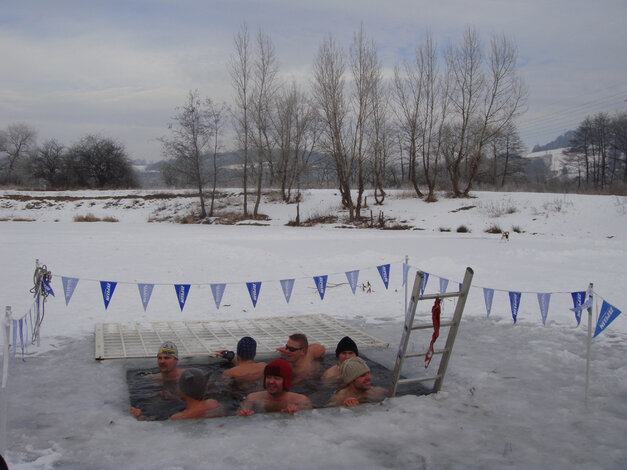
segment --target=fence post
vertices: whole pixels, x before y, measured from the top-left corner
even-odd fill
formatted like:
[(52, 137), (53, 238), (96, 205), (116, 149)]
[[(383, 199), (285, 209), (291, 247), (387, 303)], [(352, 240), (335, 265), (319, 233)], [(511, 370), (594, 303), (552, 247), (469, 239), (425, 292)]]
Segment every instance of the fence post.
[(0, 455), (5, 454), (7, 446), (6, 436), (8, 401), (8, 393), (7, 389), (9, 358), (10, 352), (10, 336), (11, 314), (11, 306), (6, 306), (5, 315), (1, 324), (4, 336), (3, 341), (3, 360), (2, 379), (0, 393), (1, 397), (0, 406)]
[(588, 400), (589, 384), (589, 378), (590, 366), (591, 354), (592, 332), (592, 305), (593, 287), (593, 283), (590, 283), (588, 287), (588, 296), (590, 300), (590, 305), (587, 309), (588, 313), (588, 329), (587, 352), (586, 370), (585, 383), (585, 404)]

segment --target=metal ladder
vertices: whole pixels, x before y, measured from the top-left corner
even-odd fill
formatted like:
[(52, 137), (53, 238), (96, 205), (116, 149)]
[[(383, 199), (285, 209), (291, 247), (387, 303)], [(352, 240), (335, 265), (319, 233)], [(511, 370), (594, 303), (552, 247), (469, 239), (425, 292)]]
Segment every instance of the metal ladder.
[[(474, 273), (472, 269), (468, 266), (460, 290), (456, 292), (421, 295), (422, 286), (424, 281), (424, 273), (418, 271), (415, 278), (410, 303), (407, 310), (404, 327), (396, 359), (389, 392), (389, 396), (395, 396), (398, 385), (430, 381), (435, 380), (432, 392), (438, 392), (441, 387), (451, 354)], [(437, 374), (432, 376), (424, 376), (413, 378), (400, 378), (402, 368), (405, 358), (425, 357), (428, 352), (416, 353), (407, 353), (407, 348), (412, 330), (432, 329), (433, 325), (428, 323), (413, 325), (418, 301), (438, 298), (443, 299), (452, 297), (459, 297), (452, 320), (447, 322), (441, 322), (439, 327), (449, 327), (446, 343), (443, 349), (434, 350), (434, 355), (442, 355)]]

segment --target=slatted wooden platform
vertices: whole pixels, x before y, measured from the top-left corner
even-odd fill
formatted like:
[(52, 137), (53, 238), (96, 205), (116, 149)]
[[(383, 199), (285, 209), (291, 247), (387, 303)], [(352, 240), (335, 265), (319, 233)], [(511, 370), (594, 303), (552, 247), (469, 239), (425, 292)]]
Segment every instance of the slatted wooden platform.
[(95, 356), (96, 360), (155, 357), (160, 345), (165, 341), (174, 341), (179, 351), (179, 358), (212, 355), (217, 351), (225, 349), (234, 350), (240, 338), (244, 336), (252, 336), (257, 342), (257, 354), (271, 353), (285, 344), (289, 335), (296, 333), (306, 333), (309, 342), (322, 344), (329, 351), (334, 351), (339, 340), (345, 336), (350, 336), (355, 342), (359, 349), (388, 347), (388, 343), (378, 339), (354, 327), (323, 314), (208, 321), (185, 321), (128, 323), (102, 323), (95, 326)]

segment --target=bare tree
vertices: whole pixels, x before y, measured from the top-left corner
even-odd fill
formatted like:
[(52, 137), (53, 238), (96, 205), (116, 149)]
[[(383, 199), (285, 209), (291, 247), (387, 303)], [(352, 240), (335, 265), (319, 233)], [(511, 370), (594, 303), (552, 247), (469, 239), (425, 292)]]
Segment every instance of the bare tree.
[(60, 143), (54, 139), (50, 139), (42, 144), (36, 151), (31, 158), (29, 163), (32, 175), (36, 178), (40, 178), (44, 180), (50, 188), (57, 188), (64, 184), (64, 159), (65, 147)]
[(212, 187), (210, 207), (209, 212), (209, 216), (213, 218), (217, 183), (218, 169), (217, 160), (218, 152), (221, 147), (221, 138), (223, 134), (225, 123), (225, 116), (228, 110), (226, 104), (215, 104), (211, 99), (207, 99), (206, 104), (206, 115), (208, 124), (208, 128), (211, 140), (212, 154)]
[(229, 70), (233, 87), (235, 91), (233, 114), (236, 134), (243, 153), (243, 171), (242, 175), (243, 193), (243, 216), (248, 217), (248, 176), (250, 160), (249, 152), (250, 116), (251, 85), (252, 65), (250, 39), (250, 35), (246, 24), (244, 22), (239, 33), (235, 34), (234, 39), (235, 50), (229, 61)]
[(419, 158), (422, 163), (423, 174), (428, 187), (427, 202), (436, 201), (435, 192), (442, 153), (442, 135), (447, 116), (449, 76), (439, 69), (437, 47), (430, 34), (427, 34), (425, 41), (418, 47), (413, 62), (405, 61), (402, 68), (397, 66), (395, 70), (394, 88), (401, 131), (408, 149), (410, 164), (410, 178), (418, 196), (422, 196), (418, 183), (418, 174), (417, 167)]
[(207, 217), (203, 188), (208, 178), (203, 158), (209, 147), (211, 140), (211, 127), (206, 110), (197, 90), (189, 91), (186, 103), (180, 108), (178, 113), (173, 118), (174, 123), (169, 126), (171, 133), (170, 137), (162, 137), (160, 140), (162, 144), (162, 153), (170, 162), (168, 169), (178, 175), (185, 183), (194, 185), (197, 189), (200, 203), (201, 218)]
[(21, 123), (9, 124), (6, 131), (0, 131), (0, 150), (4, 156), (0, 163), (3, 173), (3, 178), (5, 182), (19, 182), (20, 177), (16, 173), (18, 162), (24, 158), (30, 151), (34, 150), (36, 143), (36, 130), (27, 124)]
[[(381, 65), (378, 58), (375, 44), (367, 39), (362, 27), (354, 36), (349, 55), (349, 62), (352, 78), (350, 93), (347, 95), (345, 90), (346, 56), (330, 35), (320, 47), (314, 63), (314, 76), (313, 95), (325, 128), (323, 142), (324, 148), (334, 159), (343, 206), (348, 210), (350, 222), (360, 217), (363, 193), (365, 189), (365, 167), (368, 150), (367, 145), (367, 134), (375, 107), (374, 100), (377, 96), (374, 92), (376, 85), (381, 79)], [(357, 180), (357, 196), (354, 202), (351, 193), (351, 179), (354, 175)]]
[[(456, 144), (455, 151), (446, 162), (454, 195), (458, 197), (467, 197), (472, 186), (473, 181), (479, 170), (486, 144), (512, 122), (522, 109), (526, 98), (526, 90), (516, 70), (517, 48), (513, 42), (504, 36), (496, 36), (492, 38), (490, 52), (486, 60), (476, 30), (470, 28), (465, 31), (460, 46), (449, 48), (446, 56), (447, 64), (452, 80), (449, 94), (452, 110), (452, 124), (450, 128), (455, 134)], [(462, 188), (462, 176), (465, 176), (466, 184)]]
[(76, 144), (68, 149), (68, 159), (73, 162), (72, 166), (78, 177), (77, 181), (81, 186), (94, 187), (99, 189), (108, 188), (130, 188), (138, 186), (135, 173), (126, 151), (123, 145), (111, 138), (107, 138), (96, 135), (87, 135)]
[(309, 161), (314, 150), (319, 136), (319, 128), (315, 112), (305, 93), (300, 89), (296, 83), (292, 82), (291, 86), (283, 91), (277, 96), (275, 108), (276, 114), (273, 125), (274, 144), (278, 152), (277, 171), (281, 186), (282, 199), (286, 202), (292, 201), (292, 188), (297, 187), (296, 200), (300, 200), (300, 193), (302, 178), (309, 167)]
[(268, 162), (272, 166), (272, 158), (273, 148), (271, 140), (272, 108), (277, 90), (277, 84), (278, 64), (273, 44), (269, 36), (260, 30), (257, 34), (255, 61), (253, 62), (251, 108), (252, 113), (250, 138), (257, 156), (257, 167), (256, 198), (252, 217), (257, 218), (261, 197), (264, 163)]
[(334, 160), (343, 207), (348, 210), (350, 220), (354, 221), (354, 206), (351, 194), (350, 176), (353, 170), (353, 160), (346, 143), (348, 122), (349, 118), (344, 88), (345, 84), (346, 60), (345, 55), (332, 36), (328, 36), (323, 42), (319, 49), (313, 65), (313, 96), (324, 124), (324, 134), (321, 142), (323, 150), (330, 154)]
[(373, 102), (372, 129), (369, 140), (369, 147), (372, 153), (372, 165), (374, 197), (376, 204), (380, 205), (384, 202), (386, 195), (384, 188), (388, 160), (392, 143), (393, 132), (391, 128), (388, 116), (387, 93), (382, 80), (377, 80), (373, 88)]

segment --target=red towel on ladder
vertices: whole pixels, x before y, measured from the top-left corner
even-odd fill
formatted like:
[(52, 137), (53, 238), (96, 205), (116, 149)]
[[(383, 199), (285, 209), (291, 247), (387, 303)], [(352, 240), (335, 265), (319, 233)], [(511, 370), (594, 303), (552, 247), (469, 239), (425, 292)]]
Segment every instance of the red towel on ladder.
[(434, 304), (432, 308), (432, 319), (434, 330), (429, 348), (425, 356), (425, 369), (428, 368), (434, 353), (434, 344), (437, 339), (439, 335), (440, 321), (440, 317), (441, 309), (440, 305), (441, 299), (436, 297)]

